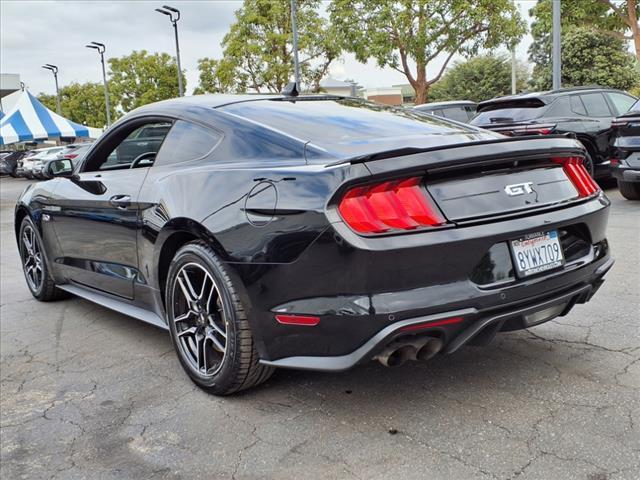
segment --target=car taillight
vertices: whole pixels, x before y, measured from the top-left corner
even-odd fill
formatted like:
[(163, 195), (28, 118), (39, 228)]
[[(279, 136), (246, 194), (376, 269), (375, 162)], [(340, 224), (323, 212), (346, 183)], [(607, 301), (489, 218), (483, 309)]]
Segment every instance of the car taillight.
[(62, 158), (66, 159), (70, 159), (70, 160), (75, 158), (79, 155), (77, 154), (66, 154), (62, 156), (64, 157)]
[(340, 202), (338, 209), (343, 219), (351, 228), (360, 233), (381, 233), (400, 230), (411, 230), (423, 227), (431, 227), (445, 224), (446, 220), (433, 204), (421, 186), (421, 181), (419, 177), (389, 181), (371, 185), (355, 187), (348, 191)]
[(554, 130), (557, 124), (534, 124), (528, 125), (522, 127), (514, 128), (512, 132), (519, 134), (544, 135), (551, 134)]
[(583, 164), (583, 158), (579, 157), (555, 157), (551, 159), (555, 163), (561, 164), (565, 173), (576, 188), (580, 197), (587, 197), (597, 193), (600, 189), (596, 182), (592, 178), (586, 169)]

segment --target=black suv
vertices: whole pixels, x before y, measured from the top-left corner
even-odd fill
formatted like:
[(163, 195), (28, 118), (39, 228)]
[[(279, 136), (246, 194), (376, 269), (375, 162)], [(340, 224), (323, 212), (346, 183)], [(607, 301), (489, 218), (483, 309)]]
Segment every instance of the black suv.
[(612, 119), (628, 111), (636, 100), (633, 96), (619, 90), (595, 87), (575, 87), (543, 92), (535, 92), (497, 98), (482, 102), (478, 105), (477, 114), (470, 123), (477, 126), (512, 136), (521, 135), (572, 134), (586, 147), (590, 157), (585, 160), (585, 166), (594, 177), (609, 177), (609, 143)]
[(630, 200), (640, 200), (640, 99), (631, 108), (628, 112), (615, 119), (612, 123), (610, 162), (612, 175), (617, 179), (619, 190), (624, 197)]

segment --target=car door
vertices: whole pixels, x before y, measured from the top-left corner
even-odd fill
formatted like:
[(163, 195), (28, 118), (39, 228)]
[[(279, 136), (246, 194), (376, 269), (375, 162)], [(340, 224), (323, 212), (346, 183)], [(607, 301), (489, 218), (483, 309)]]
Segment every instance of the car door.
[(138, 200), (139, 191), (162, 142), (157, 142), (155, 150), (149, 150), (142, 161), (123, 163), (117, 155), (117, 149), (122, 143), (135, 138), (141, 128), (152, 125), (170, 127), (171, 122), (168, 118), (135, 118), (122, 125), (97, 142), (82, 161), (75, 178), (61, 179), (55, 192), (51, 217), (63, 257), (57, 260), (66, 277), (74, 282), (125, 298), (133, 298), (133, 282), (142, 280), (138, 269), (137, 234), (140, 207)]
[[(609, 141), (609, 134), (612, 120), (614, 116), (603, 93), (599, 92), (580, 93), (579, 97), (583, 104), (587, 115), (592, 122), (588, 128), (589, 132), (595, 140), (597, 150), (601, 157), (606, 157)], [(597, 161), (597, 159), (592, 160)]]

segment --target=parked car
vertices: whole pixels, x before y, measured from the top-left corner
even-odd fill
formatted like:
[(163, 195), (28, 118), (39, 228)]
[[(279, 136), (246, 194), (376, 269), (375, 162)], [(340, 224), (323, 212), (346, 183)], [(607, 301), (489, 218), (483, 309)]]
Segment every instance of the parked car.
[(536, 92), (498, 98), (479, 103), (476, 117), (469, 123), (510, 136), (533, 135), (570, 134), (576, 137), (587, 149), (588, 155), (585, 159), (585, 166), (591, 175), (597, 178), (610, 176), (609, 161), (609, 140), (613, 118), (627, 111), (636, 100), (633, 96), (621, 91), (607, 88), (575, 87), (543, 92)]
[(613, 177), (617, 179), (618, 187), (622, 195), (629, 200), (640, 200), (640, 99), (632, 106), (628, 112), (616, 118), (612, 123), (611, 155), (611, 170)]
[(73, 167), (75, 167), (84, 157), (84, 156), (91, 146), (92, 145), (88, 142), (77, 144), (66, 145), (63, 150), (45, 160), (41, 168), (40, 178), (50, 178), (50, 162), (60, 159), (66, 159), (70, 160)]
[(13, 177), (17, 176), (16, 172), (18, 163), (28, 152), (24, 151), (13, 151), (15, 152), (10, 152), (4, 155), (0, 159), (0, 173), (4, 175), (9, 175)]
[(19, 176), (24, 176), (30, 179), (37, 178), (42, 178), (42, 166), (45, 161), (56, 157), (58, 152), (62, 151), (64, 147), (58, 146), (48, 147), (33, 150), (31, 154), (24, 157), (21, 165), (19, 164), (17, 171)]
[(476, 112), (477, 103), (469, 100), (462, 100), (460, 101), (434, 102), (415, 106), (414, 109), (422, 113), (430, 114), (444, 118), (467, 123), (473, 118)]
[[(375, 359), (388, 366), (454, 352), (467, 344), (487, 344), (497, 332), (531, 327), (565, 314), (594, 295), (612, 264), (605, 232), (611, 203), (584, 169), (585, 148), (574, 139), (559, 137), (513, 138), (402, 109), (334, 96), (214, 95), (188, 97), (147, 105), (125, 115), (95, 143), (75, 170), (68, 158), (50, 162), (52, 180), (31, 185), (18, 199), (15, 212), (16, 236), (27, 285), (35, 299), (49, 302), (68, 292), (168, 330), (183, 368), (197, 385), (215, 394), (229, 394), (264, 382), (276, 367), (338, 371)], [(146, 129), (165, 132), (162, 139), (128, 162), (111, 163), (112, 155)]]

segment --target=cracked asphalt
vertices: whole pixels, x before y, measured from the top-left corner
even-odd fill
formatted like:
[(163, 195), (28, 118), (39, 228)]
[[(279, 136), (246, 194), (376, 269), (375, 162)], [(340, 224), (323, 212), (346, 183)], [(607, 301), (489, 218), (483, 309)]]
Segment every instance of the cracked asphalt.
[(640, 480), (640, 204), (624, 200), (614, 188), (606, 190), (613, 203), (608, 234), (616, 263), (601, 290), (589, 304), (576, 307), (567, 317), (524, 331), (501, 334), (488, 348), (468, 347), (450, 357), (439, 356), (430, 362), (389, 369), (372, 362), (340, 375), (280, 370), (263, 386), (234, 397), (216, 398), (199, 391), (183, 373), (165, 332), (77, 298), (45, 304), (32, 300), (22, 276), (13, 233), (13, 203), (27, 181), (3, 178), (0, 183), (1, 210), (0, 377), (1, 442), (0, 475), (3, 479), (293, 479), (297, 478), (382, 479), (535, 479)]

